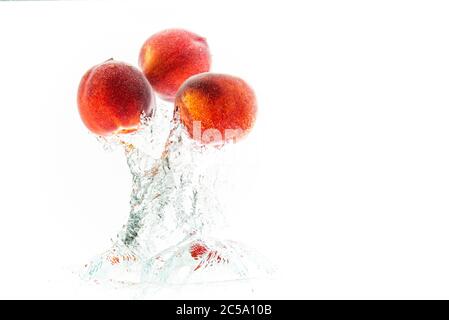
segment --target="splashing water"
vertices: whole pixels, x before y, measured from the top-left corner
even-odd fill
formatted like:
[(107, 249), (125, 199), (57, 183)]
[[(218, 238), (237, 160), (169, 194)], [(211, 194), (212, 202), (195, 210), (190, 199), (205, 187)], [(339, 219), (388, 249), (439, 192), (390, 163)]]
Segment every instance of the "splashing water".
[(228, 199), (226, 190), (233, 187), (226, 178), (230, 164), (223, 161), (223, 154), (229, 147), (204, 146), (189, 138), (179, 119), (173, 117), (173, 108), (168, 105), (159, 105), (151, 119), (142, 119), (143, 127), (133, 134), (112, 136), (107, 138), (98, 138), (106, 149), (123, 148), (132, 176), (133, 185), (130, 203), (131, 209), (127, 224), (123, 227), (111, 249), (95, 258), (82, 271), (82, 278), (99, 281), (106, 280), (121, 283), (160, 283), (176, 284), (245, 279), (268, 275), (272, 270), (265, 260), (253, 251), (236, 242), (215, 238), (224, 225), (223, 209)]

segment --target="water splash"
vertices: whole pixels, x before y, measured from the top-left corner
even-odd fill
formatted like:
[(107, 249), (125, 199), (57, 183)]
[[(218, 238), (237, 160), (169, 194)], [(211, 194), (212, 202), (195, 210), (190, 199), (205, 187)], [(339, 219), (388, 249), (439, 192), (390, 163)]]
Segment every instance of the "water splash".
[(236, 242), (216, 238), (225, 224), (223, 209), (227, 201), (225, 188), (232, 188), (227, 179), (229, 164), (224, 161), (223, 154), (229, 146), (203, 146), (189, 138), (186, 131), (178, 119), (173, 117), (173, 108), (168, 105), (161, 105), (155, 111), (151, 120), (143, 119), (142, 128), (133, 134), (121, 135), (100, 139), (106, 149), (122, 148), (126, 156), (133, 183), (130, 203), (131, 209), (127, 224), (123, 227), (111, 249), (95, 258), (86, 266), (82, 273), (83, 278), (99, 281), (105, 280), (123, 283), (168, 283), (173, 284), (246, 279), (269, 274), (271, 269), (263, 258), (255, 252)]

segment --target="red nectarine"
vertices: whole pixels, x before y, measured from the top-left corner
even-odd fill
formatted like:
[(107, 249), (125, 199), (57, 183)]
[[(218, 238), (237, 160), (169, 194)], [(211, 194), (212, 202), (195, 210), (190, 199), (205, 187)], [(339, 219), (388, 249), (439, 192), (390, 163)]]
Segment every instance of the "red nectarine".
[(111, 59), (103, 63), (93, 67), (85, 73), (81, 80), (78, 91), (78, 107), (81, 118), (88, 129), (94, 133), (100, 135), (108, 135), (116, 133), (124, 133), (131, 132), (137, 129), (140, 123), (140, 118), (143, 113), (147, 115), (151, 114), (154, 102), (154, 98), (152, 89), (142, 72), (136, 68), (123, 62), (118, 62)]
[(245, 136), (253, 126), (255, 121), (257, 110), (256, 98), (254, 92), (246, 82), (239, 78), (229, 75), (209, 73), (204, 73), (189, 78), (181, 87), (176, 95), (175, 106), (179, 113), (180, 120), (184, 125), (192, 138), (203, 143), (220, 143), (231, 140), (238, 140)]
[(168, 29), (155, 34), (148, 39), (144, 44), (141, 49), (139, 57), (139, 64), (148, 80), (156, 92), (164, 99), (172, 101), (177, 91), (184, 81), (191, 76), (200, 73), (209, 71), (211, 62), (211, 59), (207, 42), (203, 37), (188, 31), (180, 29)]

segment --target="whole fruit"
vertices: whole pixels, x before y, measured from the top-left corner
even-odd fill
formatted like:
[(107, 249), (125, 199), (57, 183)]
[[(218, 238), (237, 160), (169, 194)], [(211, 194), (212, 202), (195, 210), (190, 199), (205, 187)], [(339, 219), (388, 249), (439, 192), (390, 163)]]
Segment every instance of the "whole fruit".
[(80, 81), (77, 100), (78, 104), (78, 109), (82, 120), (87, 128), (92, 132), (99, 135), (109, 135), (119, 133), (126, 133), (134, 131), (139, 127), (141, 115), (150, 115), (154, 104), (154, 95), (151, 87), (142, 72), (138, 69), (126, 63), (115, 61), (112, 59), (93, 67), (86, 72)]
[(244, 80), (230, 75), (210, 73), (204, 73), (189, 78), (182, 86), (176, 95), (175, 104), (180, 120), (184, 125), (192, 138), (203, 143), (222, 143), (232, 140), (237, 141), (244, 137), (252, 128), (256, 119), (257, 109), (257, 104), (255, 95), (252, 89)]
[(145, 41), (141, 49), (139, 57), (139, 65), (153, 88), (163, 99), (173, 101), (177, 91), (184, 81), (193, 75), (200, 73), (209, 71), (211, 63), (211, 58), (208, 45), (205, 38), (186, 30), (180, 29), (168, 29), (155, 34)]

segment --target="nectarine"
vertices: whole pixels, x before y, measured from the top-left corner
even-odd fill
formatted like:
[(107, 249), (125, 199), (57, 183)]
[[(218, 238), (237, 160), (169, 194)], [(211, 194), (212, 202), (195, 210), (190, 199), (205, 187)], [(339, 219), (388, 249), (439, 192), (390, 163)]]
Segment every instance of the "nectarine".
[(122, 62), (118, 62), (111, 59), (101, 64), (94, 66), (84, 74), (79, 85), (78, 94), (78, 109), (82, 120), (88, 129), (94, 133), (100, 135), (108, 135), (118, 133), (126, 133), (131, 132), (137, 129), (140, 123), (140, 118), (142, 114), (150, 115), (154, 104), (154, 96), (150, 85), (142, 72), (138, 69), (132, 66)]
[(204, 73), (190, 77), (181, 87), (176, 95), (175, 104), (180, 120), (184, 125), (192, 138), (203, 143), (221, 143), (232, 140), (237, 141), (246, 135), (253, 126), (255, 121), (257, 110), (257, 106), (255, 94), (249, 85), (241, 79), (230, 75), (210, 73)]
[(177, 91), (184, 81), (191, 76), (200, 73), (209, 71), (211, 62), (211, 57), (206, 39), (198, 35), (188, 31), (180, 29), (168, 29), (155, 34), (145, 41), (141, 49), (139, 57), (139, 64), (148, 80), (154, 89), (163, 99), (172, 101)]

